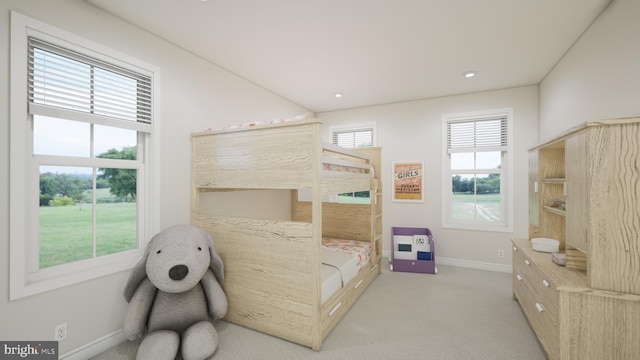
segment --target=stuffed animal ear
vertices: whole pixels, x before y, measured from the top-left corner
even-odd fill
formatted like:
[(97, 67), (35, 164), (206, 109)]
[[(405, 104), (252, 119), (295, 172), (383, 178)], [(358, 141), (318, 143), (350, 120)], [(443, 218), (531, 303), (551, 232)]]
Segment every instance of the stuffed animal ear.
[(207, 232), (207, 235), (209, 242), (210, 262), (209, 267), (212, 271), (216, 278), (221, 287), (224, 283), (224, 269), (222, 260), (216, 252), (214, 248), (213, 240)]
[(148, 244), (142, 257), (139, 262), (135, 265), (130, 274), (125, 287), (123, 295), (126, 301), (129, 302), (140, 284), (147, 276), (146, 271), (146, 263), (148, 258), (150, 246)]

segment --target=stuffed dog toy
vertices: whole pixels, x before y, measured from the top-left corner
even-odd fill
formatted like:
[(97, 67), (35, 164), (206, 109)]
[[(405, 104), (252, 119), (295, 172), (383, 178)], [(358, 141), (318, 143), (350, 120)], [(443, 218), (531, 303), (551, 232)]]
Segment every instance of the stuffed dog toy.
[(211, 321), (222, 318), (226, 315), (228, 305), (226, 296), (222, 288), (224, 281), (223, 264), (221, 259), (214, 249), (212, 238), (204, 231), (189, 225), (177, 225), (162, 231), (153, 237), (146, 247), (143, 257), (132, 270), (124, 290), (124, 296), (128, 304), (124, 320), (123, 333), (127, 339), (134, 340), (144, 337), (138, 349), (137, 359), (175, 359), (179, 350), (184, 360), (206, 359), (212, 356), (218, 345), (218, 334)]

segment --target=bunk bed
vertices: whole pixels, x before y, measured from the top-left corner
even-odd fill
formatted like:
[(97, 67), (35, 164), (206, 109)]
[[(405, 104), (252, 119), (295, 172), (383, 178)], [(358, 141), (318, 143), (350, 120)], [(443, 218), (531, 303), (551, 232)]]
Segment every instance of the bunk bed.
[[(192, 224), (210, 233), (225, 266), (225, 290), (229, 304), (227, 321), (318, 350), (325, 338), (380, 272), (381, 248), (380, 148), (344, 149), (321, 141), (322, 122), (317, 119), (305, 120), (192, 133)], [(285, 191), (291, 197), (287, 202), (291, 216), (285, 219), (207, 212), (201, 205), (201, 197), (210, 192), (222, 193), (252, 191), (257, 189)], [(371, 192), (371, 204), (347, 204), (325, 201), (333, 195), (366, 190)], [(302, 192), (309, 198), (302, 201)], [(355, 265), (348, 262), (356, 258)]]

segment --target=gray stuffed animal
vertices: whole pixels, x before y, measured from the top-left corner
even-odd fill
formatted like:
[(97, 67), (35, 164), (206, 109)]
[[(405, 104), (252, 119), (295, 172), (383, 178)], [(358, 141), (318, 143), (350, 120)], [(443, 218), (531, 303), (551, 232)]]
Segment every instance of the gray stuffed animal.
[(220, 319), (226, 315), (228, 305), (226, 296), (222, 288), (224, 281), (223, 264), (221, 259), (214, 249), (212, 238), (204, 231), (189, 225), (177, 225), (162, 231), (153, 237), (146, 247), (144, 255), (131, 272), (124, 290), (124, 296), (128, 304), (124, 320), (123, 333), (127, 339), (134, 340), (144, 337), (138, 349), (137, 359), (175, 359), (179, 349), (183, 359), (187, 360), (208, 358), (213, 355), (218, 345), (218, 334), (210, 320)]

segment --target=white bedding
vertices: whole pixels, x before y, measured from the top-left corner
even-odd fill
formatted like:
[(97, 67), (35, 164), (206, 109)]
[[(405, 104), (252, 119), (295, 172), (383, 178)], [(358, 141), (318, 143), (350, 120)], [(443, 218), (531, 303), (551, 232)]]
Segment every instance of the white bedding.
[(345, 285), (358, 274), (358, 264), (352, 255), (337, 250), (326, 248), (322, 248), (322, 290), (321, 298), (323, 303), (328, 299), (343, 286)]
[(322, 264), (322, 276), (321, 297), (322, 304), (327, 300), (336, 292), (342, 287), (342, 279), (340, 273), (336, 268), (329, 265)]

